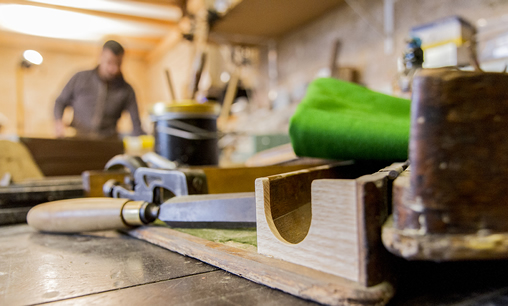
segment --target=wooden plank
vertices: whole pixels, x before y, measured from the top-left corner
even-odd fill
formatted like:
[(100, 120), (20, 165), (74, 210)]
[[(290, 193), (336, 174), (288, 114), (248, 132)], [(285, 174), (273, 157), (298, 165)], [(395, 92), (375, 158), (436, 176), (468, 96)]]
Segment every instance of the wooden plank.
[(145, 56), (145, 60), (149, 62), (149, 63), (153, 63), (161, 58), (171, 49), (179, 43), (182, 39), (182, 33), (177, 29), (173, 29), (168, 31), (168, 32), (152, 50)]
[(493, 233), (455, 234), (422, 234), (412, 230), (400, 230), (395, 227), (393, 218), (390, 218), (383, 227), (382, 236), (383, 243), (389, 251), (398, 256), (410, 260), (425, 260), (441, 262), (446, 261), (490, 260), (508, 259), (508, 233)]
[(19, 182), (28, 179), (42, 178), (43, 174), (31, 155), (28, 149), (21, 143), (5, 140), (0, 140), (0, 180), (5, 174), (9, 173), (14, 182)]
[(382, 226), (387, 219), (391, 211), (391, 194), (393, 181), (405, 168), (408, 164), (400, 163), (394, 163), (376, 173), (360, 177), (356, 179), (357, 193), (356, 197), (358, 240), (358, 281), (365, 286), (371, 286), (386, 281), (391, 281), (393, 275), (397, 272), (398, 266), (394, 258), (384, 247), (381, 238)]
[(313, 165), (316, 166), (335, 162), (333, 160), (329, 160), (317, 158), (303, 157), (298, 157), (294, 152), (291, 143), (287, 143), (270, 149), (264, 150), (256, 154), (247, 160), (245, 163), (246, 166), (256, 166), (279, 165), (286, 165), (305, 164), (309, 166), (309, 167)]
[(44, 175), (48, 176), (69, 175), (81, 175), (82, 172), (88, 170), (98, 170), (103, 169), (106, 163), (115, 155), (123, 153), (123, 142), (119, 140), (108, 141), (100, 140), (74, 139), (55, 139), (33, 138), (26, 138), (24, 137), (19, 140), (27, 146)]
[(186, 0), (124, 0), (125, 2), (144, 3), (162, 5), (172, 5), (181, 8), (185, 5)]
[[(384, 257), (377, 252), (383, 247), (380, 239), (382, 223), (387, 216), (388, 202), (388, 176), (394, 174), (388, 170), (358, 178), (361, 174), (372, 173), (368, 167), (357, 165), (336, 165), (335, 167), (325, 166), (264, 178), (256, 179), (256, 190), (258, 253), (305, 266), (352, 280), (367, 286), (377, 284), (387, 275), (376, 266), (383, 263)], [(320, 179), (326, 177), (343, 179)]]
[(176, 22), (171, 20), (148, 17), (118, 13), (99, 10), (78, 8), (69, 6), (30, 1), (26, 0), (0, 0), (0, 3), (16, 4), (23, 5), (27, 5), (45, 8), (54, 9), (65, 11), (90, 15), (99, 17), (123, 20), (147, 24), (161, 27), (176, 26)]
[(212, 27), (212, 32), (223, 34), (237, 34), (270, 38), (274, 38), (286, 33), (315, 19), (329, 11), (343, 2), (342, 0), (324, 0), (318, 1), (296, 0), (280, 0), (276, 1), (266, 0), (243, 0), (230, 11)]
[(255, 180), (258, 178), (283, 173), (304, 169), (310, 166), (306, 164), (298, 164), (300, 165), (277, 166), (249, 167), (220, 168), (218, 167), (196, 167), (194, 168), (203, 170), (207, 178), (208, 186), (208, 192), (212, 194), (218, 193), (241, 192), (251, 192), (255, 191)]
[[(67, 39), (61, 39), (37, 36), (0, 30), (0, 43), (4, 46), (9, 46), (30, 49), (35, 49), (42, 52), (45, 51), (60, 52), (74, 54), (97, 56), (100, 52), (102, 47), (99, 42), (83, 41)], [(105, 37), (105, 39), (116, 39), (126, 48), (126, 57), (138, 59), (144, 59), (146, 55), (153, 46), (151, 45), (158, 39), (154, 38), (149, 38), (145, 39), (141, 37), (122, 37), (115, 35)]]
[(123, 183), (126, 176), (130, 176), (130, 172), (126, 171), (101, 171), (86, 171), (82, 173), (83, 186), (85, 193), (86, 197), (104, 197), (103, 186), (107, 181), (112, 179), (117, 181)]
[[(248, 167), (227, 168), (211, 167), (198, 168), (200, 167), (194, 167), (193, 170), (201, 170), (205, 173), (208, 186), (208, 193), (212, 194), (240, 192), (255, 192), (255, 182), (256, 178), (275, 174), (288, 172), (303, 169), (308, 167), (308, 165), (300, 164), (302, 165), (282, 166)], [(107, 180), (114, 179), (120, 182), (124, 181), (124, 177), (131, 174), (126, 171), (111, 171), (97, 170), (95, 171), (85, 171), (82, 175), (85, 192), (88, 197), (100, 197), (104, 196), (102, 187)], [(97, 165), (103, 169), (104, 164)]]
[(186, 256), (195, 258), (250, 280), (303, 298), (330, 305), (385, 305), (395, 292), (391, 283), (385, 282), (368, 288), (346, 279), (298, 265), (261, 255), (257, 253), (228, 246), (210, 241), (163, 227), (143, 227), (126, 232), (131, 236), (141, 239)]

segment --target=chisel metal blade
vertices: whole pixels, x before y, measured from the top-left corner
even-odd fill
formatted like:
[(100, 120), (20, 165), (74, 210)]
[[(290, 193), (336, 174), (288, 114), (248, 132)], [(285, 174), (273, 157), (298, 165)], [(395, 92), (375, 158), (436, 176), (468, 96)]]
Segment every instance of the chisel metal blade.
[(159, 219), (172, 227), (199, 228), (243, 228), (256, 226), (256, 216), (255, 193), (250, 192), (248, 193), (210, 194), (202, 195), (198, 195), (180, 196), (172, 198), (165, 202), (160, 206)]

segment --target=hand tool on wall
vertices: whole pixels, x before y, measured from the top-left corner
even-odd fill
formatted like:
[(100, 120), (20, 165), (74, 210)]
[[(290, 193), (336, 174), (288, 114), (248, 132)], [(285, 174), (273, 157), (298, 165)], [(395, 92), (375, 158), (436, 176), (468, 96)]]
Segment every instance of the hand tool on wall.
[(195, 66), (193, 70), (191, 83), (190, 84), (191, 99), (195, 99), (197, 91), (198, 91), (199, 87), (199, 82), (200, 82), (204, 67), (206, 62), (206, 58), (207, 56), (205, 52), (200, 52), (202, 53), (197, 56), (196, 63), (193, 65)]
[(338, 78), (339, 76), (338, 72), (339, 66), (337, 62), (338, 62), (338, 57), (342, 47), (342, 42), (338, 39), (336, 39), (333, 44), (332, 54), (331, 58), (330, 67), (330, 76), (333, 78)]
[(171, 78), (170, 72), (168, 68), (167, 70), (166, 68), (165, 73), (168, 85), (170, 96), (170, 100), (177, 100), (176, 97), (173, 85)]

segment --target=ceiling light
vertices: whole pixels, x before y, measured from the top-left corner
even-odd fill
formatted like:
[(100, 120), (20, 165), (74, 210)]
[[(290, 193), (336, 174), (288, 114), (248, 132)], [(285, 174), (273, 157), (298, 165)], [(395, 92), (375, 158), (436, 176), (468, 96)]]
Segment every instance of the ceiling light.
[(39, 65), (43, 62), (43, 58), (41, 54), (38, 52), (34, 50), (25, 50), (23, 54), (24, 60), (25, 60), (31, 64), (38, 65)]
[(25, 34), (39, 36), (66, 39), (92, 41), (96, 41), (100, 40), (105, 36), (112, 34), (130, 36), (146, 36), (150, 37), (163, 35), (167, 33), (167, 29), (160, 27), (155, 27), (135, 22), (117, 20), (73, 12), (64, 11), (56, 9), (37, 7), (28, 5), (6, 4), (0, 6), (0, 29), (4, 29)]
[(157, 4), (136, 2), (131, 1), (99, 0), (28, 0), (34, 2), (60, 6), (76, 8), (109, 12), (134, 16), (139, 16), (164, 20), (171, 20), (175, 21), (180, 19), (182, 14), (180, 9), (176, 6), (159, 5)]
[(227, 72), (225, 71), (221, 73), (220, 78), (223, 83), (227, 83), (230, 79), (230, 74)]

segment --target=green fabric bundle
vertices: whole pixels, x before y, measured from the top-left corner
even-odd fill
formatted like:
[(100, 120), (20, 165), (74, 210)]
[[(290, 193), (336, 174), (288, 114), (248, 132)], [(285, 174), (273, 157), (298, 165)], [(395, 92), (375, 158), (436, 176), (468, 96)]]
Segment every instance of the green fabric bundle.
[(294, 151), (299, 156), (344, 160), (348, 159), (361, 160), (406, 160), (408, 156), (408, 147), (410, 127), (410, 100), (390, 96), (372, 91), (362, 86), (330, 78), (321, 78), (313, 81), (309, 86), (306, 94), (290, 121), (289, 133)]

